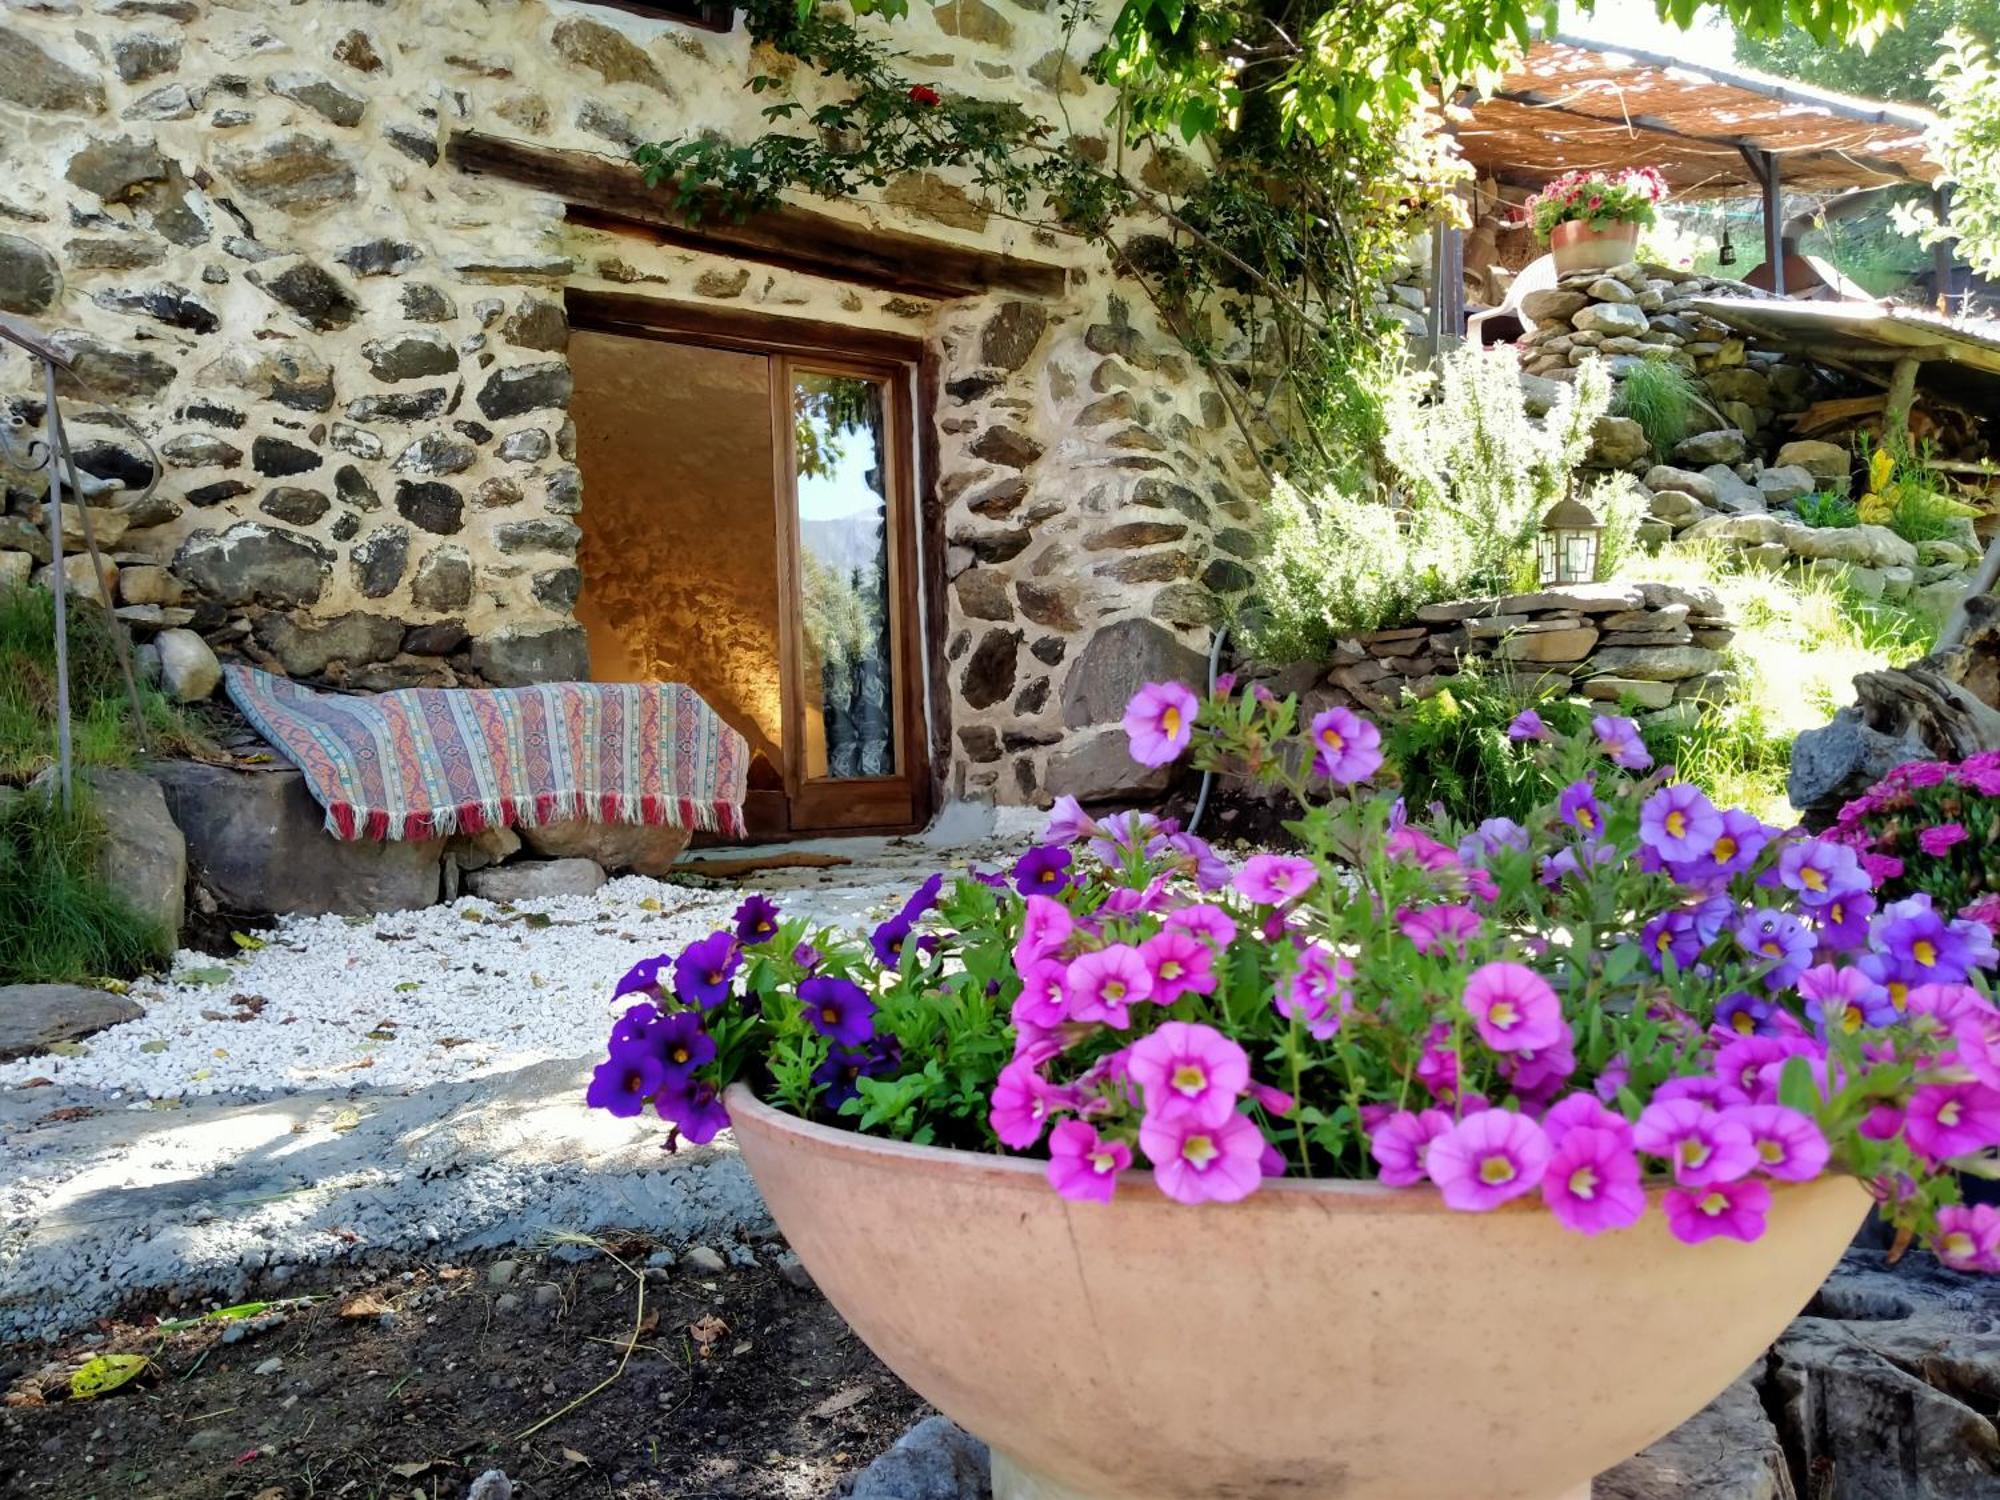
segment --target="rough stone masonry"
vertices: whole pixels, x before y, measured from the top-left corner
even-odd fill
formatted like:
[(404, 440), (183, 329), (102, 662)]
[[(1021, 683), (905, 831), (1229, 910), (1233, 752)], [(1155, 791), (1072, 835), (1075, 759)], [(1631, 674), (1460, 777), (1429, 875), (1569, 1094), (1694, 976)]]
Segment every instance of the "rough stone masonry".
[[(828, 211), (1067, 267), (1067, 291), (1048, 302), (997, 295), (933, 302), (752, 264), (568, 221), (557, 198), (451, 167), (443, 146), (459, 128), (622, 158), (635, 143), (710, 128), (746, 140), (766, 127), (745, 80), (785, 62), (756, 52), (748, 38), (566, 0), (442, 0), (368, 7), (209, 0), (12, 0), (0, 14), (0, 309), (47, 332), (77, 372), (64, 403), (82, 467), (119, 484), (94, 497), (99, 538), (114, 554), (101, 580), (73, 561), (71, 581), (117, 606), (138, 635), (194, 630), (216, 649), (337, 687), (519, 683), (587, 674), (586, 641), (570, 610), (588, 577), (589, 496), (574, 459), (564, 291), (576, 286), (918, 335), (936, 355), (936, 469), (927, 488), (946, 581), (943, 702), (951, 793), (1017, 801), (1127, 793), (1135, 770), (1105, 734), (1130, 688), (1147, 676), (1196, 674), (1219, 602), (1249, 586), (1256, 467), (1216, 392), (1090, 251), (995, 214), (960, 183), (927, 173), (893, 182), (877, 201)], [(899, 23), (893, 39), (926, 82), (1095, 120), (1106, 112), (1063, 48), (1062, 17), (1032, 0), (952, 0)], [(0, 521), (0, 582), (31, 576), (49, 560), (34, 534), (42, 492), (15, 476)], [(37, 374), (15, 353), (0, 354), (0, 400), (39, 423)], [(138, 505), (150, 468), (110, 411), (135, 420), (163, 459), (162, 483)], [(1188, 164), (1162, 156), (1143, 167), (1159, 183)], [(794, 78), (809, 103), (823, 84)]]

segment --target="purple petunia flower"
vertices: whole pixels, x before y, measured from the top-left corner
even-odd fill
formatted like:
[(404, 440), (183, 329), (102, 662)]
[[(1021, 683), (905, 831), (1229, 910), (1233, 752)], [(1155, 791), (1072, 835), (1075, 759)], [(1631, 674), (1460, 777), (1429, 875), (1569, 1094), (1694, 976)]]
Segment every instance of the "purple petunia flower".
[(894, 1067), (896, 1056), (893, 1042), (883, 1046), (884, 1039), (877, 1037), (864, 1046), (833, 1046), (827, 1057), (811, 1074), (811, 1081), (823, 1090), (823, 1102), (836, 1113), (847, 1100), (859, 1096), (858, 1082), (862, 1077), (875, 1076)]
[(1806, 1014), (1824, 1036), (1836, 1029), (1848, 1035), (1865, 1028), (1893, 1025), (1899, 1018), (1899, 1010), (1887, 990), (1859, 966), (1838, 968), (1830, 964), (1822, 964), (1806, 969), (1797, 979), (1798, 994), (1805, 1003)]
[(912, 924), (936, 907), (944, 882), (943, 872), (936, 872), (926, 879), (906, 900), (898, 915), (905, 921)]
[(1365, 780), (1382, 766), (1381, 733), (1375, 725), (1347, 708), (1336, 706), (1323, 711), (1312, 720), (1310, 734), (1314, 747), (1313, 768), (1317, 774), (1341, 785), (1348, 785)]
[(1790, 987), (1811, 960), (1814, 944), (1812, 936), (1800, 920), (1788, 913), (1771, 908), (1759, 908), (1748, 913), (1737, 927), (1737, 941), (1755, 964), (1768, 966), (1763, 980), (1768, 988), (1774, 991)]
[(1074, 857), (1068, 848), (1052, 845), (1042, 845), (1028, 849), (1016, 862), (1012, 871), (1015, 887), (1023, 896), (1039, 894), (1050, 897), (1059, 894), (1070, 885), (1069, 869)]
[(1467, 863), (1489, 860), (1502, 849), (1526, 852), (1530, 846), (1530, 835), (1526, 829), (1509, 818), (1497, 817), (1484, 820), (1459, 843), (1457, 850), (1459, 858)]
[(1537, 711), (1531, 708), (1519, 712), (1508, 725), (1506, 736), (1510, 741), (1519, 742), (1552, 740), (1553, 736)]
[(1196, 885), (1205, 893), (1228, 888), (1233, 879), (1233, 870), (1206, 840), (1184, 831), (1166, 836), (1166, 847), (1189, 863)]
[(1840, 896), (1868, 889), (1869, 882), (1853, 850), (1844, 845), (1821, 839), (1805, 839), (1787, 844), (1780, 856), (1777, 875), (1784, 886), (1797, 893), (1800, 903), (1808, 907), (1818, 907)]
[(1696, 861), (1709, 853), (1723, 830), (1722, 817), (1698, 788), (1683, 781), (1664, 786), (1643, 803), (1640, 819), (1641, 842), (1671, 864)]
[(729, 1116), (715, 1085), (705, 1080), (695, 1080), (683, 1089), (664, 1091), (656, 1101), (656, 1108), (661, 1118), (675, 1126), (681, 1136), (696, 1145), (705, 1144), (729, 1124)]
[(1749, 992), (1738, 990), (1724, 996), (1715, 1009), (1714, 1020), (1716, 1026), (1738, 1035), (1768, 1034), (1767, 1024), (1775, 1009), (1773, 1002), (1760, 998)]
[(1558, 800), (1558, 811), (1563, 820), (1584, 834), (1594, 838), (1603, 832), (1602, 813), (1595, 797), (1591, 781), (1586, 777), (1565, 787)]
[(878, 961), (886, 969), (896, 969), (900, 967), (902, 956), (912, 934), (912, 924), (909, 917), (899, 914), (877, 925), (870, 934), (871, 947)]
[[(1879, 950), (1887, 954), (1904, 972), (1908, 983), (1959, 983), (1967, 978), (1974, 964), (1975, 943), (1965, 923), (1948, 922), (1933, 909), (1928, 895), (1920, 893), (1887, 906), (1876, 919), (1872, 936)], [(1987, 934), (1986, 946), (1990, 948), (1991, 940)]]
[(595, 1069), (585, 1094), (587, 1107), (602, 1109), (618, 1118), (631, 1118), (641, 1113), (648, 1098), (660, 1091), (666, 1080), (666, 1068), (659, 1058), (641, 1047), (628, 1043)]
[(1646, 748), (1636, 723), (1626, 716), (1600, 715), (1592, 719), (1592, 729), (1600, 744), (1614, 764), (1631, 771), (1642, 772), (1653, 766), (1653, 757)]
[(666, 1081), (671, 1087), (682, 1088), (694, 1071), (716, 1056), (716, 1044), (703, 1026), (699, 1014), (691, 1011), (681, 1011), (662, 1018), (649, 1029), (640, 1044), (661, 1060), (666, 1070)]
[(1876, 906), (1875, 896), (1866, 889), (1842, 894), (1810, 910), (1821, 950), (1845, 953), (1861, 946), (1868, 940), (1871, 918)]
[(866, 1041), (873, 1034), (874, 1001), (857, 983), (838, 976), (817, 976), (800, 983), (798, 995), (805, 1017), (817, 1032), (835, 1042), (852, 1046)]
[(1055, 798), (1043, 836), (1044, 842), (1054, 844), (1069, 844), (1096, 833), (1098, 825), (1082, 809), (1077, 799), (1070, 794)]
[(745, 946), (755, 946), (775, 936), (780, 913), (777, 905), (761, 894), (754, 894), (743, 900), (733, 915), (737, 940)]
[(1655, 972), (1664, 972), (1669, 958), (1677, 969), (1684, 969), (1694, 962), (1704, 947), (1693, 913), (1676, 909), (1658, 914), (1648, 921), (1641, 933), (1642, 950)]
[(1122, 722), (1130, 742), (1130, 754), (1137, 763), (1153, 768), (1169, 764), (1180, 756), (1191, 742), (1199, 704), (1193, 692), (1182, 683), (1145, 684), (1129, 702)]
[(650, 1003), (628, 1007), (613, 1025), (609, 1040), (614, 1049), (621, 1043), (643, 1038), (648, 1030), (661, 1016), (658, 1008)]
[(719, 931), (686, 947), (674, 963), (675, 992), (683, 1002), (705, 1010), (720, 1004), (728, 995), (731, 982), (741, 962), (741, 950), (733, 933)]
[(642, 994), (657, 999), (664, 998), (666, 984), (661, 973), (671, 965), (670, 955), (662, 954), (639, 962), (631, 967), (618, 982), (613, 991), (613, 998), (618, 999), (630, 994)]

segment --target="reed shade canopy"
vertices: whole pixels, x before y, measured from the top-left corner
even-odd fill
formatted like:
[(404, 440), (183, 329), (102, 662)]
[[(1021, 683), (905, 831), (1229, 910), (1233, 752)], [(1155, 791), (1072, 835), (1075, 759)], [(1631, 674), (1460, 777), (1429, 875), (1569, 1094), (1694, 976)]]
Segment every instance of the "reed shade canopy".
[(1487, 98), (1474, 101), (1457, 132), (1464, 158), (1483, 173), (1509, 185), (1533, 188), (1572, 170), (1655, 167), (1678, 199), (1742, 197), (1762, 192), (1761, 158), (1775, 158), (1785, 189), (1822, 191), (1935, 181), (1939, 168), (1925, 159), (1923, 136), (1935, 116), (1922, 108), (1846, 96), (1743, 69), (1728, 68), (1566, 33), (1537, 42)]

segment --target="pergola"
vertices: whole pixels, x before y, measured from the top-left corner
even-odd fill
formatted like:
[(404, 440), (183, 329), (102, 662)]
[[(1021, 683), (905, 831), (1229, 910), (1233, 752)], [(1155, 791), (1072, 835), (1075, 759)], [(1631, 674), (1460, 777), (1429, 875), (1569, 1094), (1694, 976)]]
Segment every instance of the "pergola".
[[(1924, 134), (1936, 117), (1922, 108), (1851, 97), (1745, 70), (1564, 32), (1538, 41), (1488, 96), (1471, 102), (1457, 132), (1463, 157), (1483, 174), (1509, 186), (1535, 188), (1570, 170), (1654, 166), (1680, 199), (1760, 196), (1767, 256), (1777, 293), (1783, 291), (1783, 190), (1832, 191), (1935, 183), (1939, 168), (1925, 157)], [(1452, 259), (1456, 235), (1441, 235), (1440, 295), (1456, 301), (1462, 265)], [(1940, 248), (1941, 272), (1949, 267), (1948, 252)]]

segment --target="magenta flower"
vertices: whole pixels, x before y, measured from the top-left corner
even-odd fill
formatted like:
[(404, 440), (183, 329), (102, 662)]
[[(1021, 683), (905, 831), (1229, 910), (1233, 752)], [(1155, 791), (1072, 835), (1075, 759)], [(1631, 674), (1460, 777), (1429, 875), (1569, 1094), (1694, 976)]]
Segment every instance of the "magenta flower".
[(1016, 968), (1024, 970), (1039, 960), (1055, 955), (1074, 932), (1074, 918), (1067, 908), (1046, 896), (1031, 895), (1026, 900), (1022, 931), (1013, 951)]
[(1277, 1012), (1288, 1020), (1301, 1020), (1314, 1040), (1326, 1040), (1337, 1033), (1351, 998), (1344, 984), (1352, 975), (1352, 962), (1319, 943), (1310, 943), (1301, 951), (1298, 966), (1288, 979), (1281, 980), (1273, 1004)]
[(1424, 1160), (1427, 1173), (1438, 1186), (1448, 1207), (1464, 1211), (1489, 1211), (1534, 1189), (1540, 1183), (1552, 1151), (1542, 1127), (1523, 1115), (1500, 1109), (1488, 1109), (1466, 1117), (1431, 1141)]
[(1818, 1125), (1802, 1112), (1779, 1105), (1743, 1105), (1725, 1111), (1724, 1118), (1742, 1125), (1747, 1132), (1758, 1159), (1758, 1169), (1771, 1178), (1803, 1182), (1818, 1177), (1830, 1158), (1830, 1147)]
[(2000, 1209), (1987, 1203), (1971, 1206), (1953, 1204), (1940, 1208), (1937, 1215), (1937, 1230), (1932, 1247), (1939, 1261), (1950, 1269), (1965, 1272), (2000, 1272)]
[(1202, 904), (1180, 908), (1167, 914), (1163, 920), (1163, 926), (1167, 929), (1187, 932), (1212, 944), (1219, 950), (1226, 950), (1237, 936), (1237, 924), (1221, 907)]
[(1421, 955), (1442, 952), (1456, 956), (1462, 955), (1466, 945), (1481, 932), (1482, 918), (1470, 908), (1456, 903), (1399, 911), (1397, 918), (1401, 930)]
[(1265, 905), (1283, 905), (1301, 896), (1313, 886), (1318, 877), (1318, 869), (1311, 860), (1300, 857), (1269, 854), (1259, 854), (1250, 857), (1235, 877), (1235, 889), (1252, 902)]
[(1335, 706), (1317, 715), (1311, 722), (1310, 735), (1315, 748), (1313, 765), (1316, 773), (1338, 784), (1349, 785), (1369, 778), (1383, 763), (1380, 731), (1374, 724), (1346, 708)]
[(1531, 708), (1520, 711), (1508, 725), (1506, 736), (1511, 741), (1518, 742), (1551, 740), (1553, 736), (1536, 710)]
[(1643, 1216), (1646, 1206), (1639, 1162), (1630, 1142), (1614, 1131), (1582, 1126), (1568, 1130), (1555, 1144), (1541, 1180), (1542, 1198), (1565, 1227), (1587, 1235), (1625, 1228)]
[(1632, 1127), (1624, 1116), (1611, 1109), (1593, 1095), (1586, 1093), (1573, 1093), (1558, 1102), (1545, 1113), (1541, 1122), (1552, 1143), (1559, 1143), (1570, 1130), (1582, 1128), (1613, 1133), (1623, 1142), (1631, 1143)]
[(1922, 831), (1918, 838), (1919, 847), (1924, 854), (1934, 857), (1942, 856), (1952, 848), (1968, 839), (1970, 835), (1961, 823), (1952, 822), (1935, 825)]
[(1648, 1105), (1633, 1128), (1634, 1145), (1642, 1152), (1669, 1160), (1677, 1183), (1690, 1188), (1732, 1182), (1749, 1174), (1760, 1162), (1746, 1126), (1693, 1099), (1675, 1099)]
[(1518, 963), (1493, 962), (1476, 969), (1469, 977), (1461, 1000), (1485, 1045), (1498, 1052), (1541, 1051), (1572, 1040), (1555, 991), (1538, 973)]
[(1214, 953), (1209, 945), (1187, 931), (1168, 927), (1142, 943), (1138, 951), (1150, 970), (1152, 981), (1152, 1001), (1163, 1006), (1171, 1005), (1186, 993), (1211, 994), (1219, 981), (1213, 970)]
[(1063, 1120), (1050, 1133), (1047, 1177), (1058, 1194), (1069, 1200), (1109, 1203), (1114, 1195), (1118, 1173), (1131, 1166), (1132, 1152), (1123, 1142), (1101, 1138), (1095, 1128), (1082, 1120)]
[(1622, 768), (1637, 772), (1645, 771), (1653, 765), (1653, 758), (1645, 746), (1635, 721), (1623, 716), (1599, 715), (1592, 719), (1592, 731), (1611, 760)]
[(1236, 1112), (1236, 1106), (1249, 1081), (1249, 1060), (1242, 1047), (1207, 1025), (1169, 1021), (1132, 1046), (1128, 1063), (1129, 1076), (1141, 1091), (1148, 1116), (1168, 1120), (1187, 1118), (1204, 1127), (1217, 1127)]
[(1911, 1147), (1929, 1159), (1941, 1162), (2000, 1144), (2000, 1092), (1976, 1082), (1922, 1084), (1911, 1093), (1903, 1131)]
[(1584, 834), (1593, 838), (1602, 833), (1603, 827), (1601, 810), (1595, 798), (1592, 784), (1588, 778), (1572, 783), (1564, 788), (1558, 799), (1558, 811), (1563, 820)]
[(1454, 1126), (1452, 1116), (1440, 1109), (1427, 1109), (1420, 1112), (1397, 1111), (1385, 1117), (1370, 1132), (1370, 1152), (1380, 1167), (1379, 1180), (1389, 1186), (1411, 1186), (1426, 1178), (1425, 1157), (1431, 1142)]
[(1178, 758), (1191, 742), (1199, 704), (1193, 692), (1182, 683), (1146, 684), (1130, 701), (1122, 722), (1130, 741), (1130, 753), (1135, 761), (1149, 767), (1163, 766)]
[(1672, 1233), (1684, 1243), (1695, 1244), (1721, 1236), (1751, 1243), (1762, 1235), (1771, 1199), (1769, 1186), (1753, 1178), (1693, 1189), (1671, 1188), (1663, 1196), (1663, 1206)]
[(1017, 1058), (1001, 1070), (989, 1094), (989, 1124), (1002, 1144), (1016, 1150), (1028, 1149), (1039, 1140), (1057, 1093), (1027, 1058)]
[(1661, 788), (1645, 801), (1641, 809), (1640, 837), (1643, 844), (1671, 863), (1692, 862), (1709, 853), (1724, 829), (1721, 815), (1698, 788), (1686, 782), (1676, 782)]
[(1052, 1030), (1065, 1022), (1069, 1015), (1069, 999), (1066, 983), (1067, 965), (1056, 959), (1041, 959), (1020, 970), (1023, 988), (1013, 1005), (1011, 1015), (1017, 1026), (1024, 1025), (1042, 1030)]
[(1119, 1030), (1130, 1026), (1128, 1006), (1151, 997), (1151, 972), (1137, 949), (1128, 944), (1116, 944), (1082, 955), (1069, 964), (1064, 982), (1070, 996), (1070, 1020), (1082, 1022), (1104, 1022)]
[(1804, 971), (1797, 979), (1797, 992), (1805, 1004), (1806, 1015), (1825, 1033), (1837, 1029), (1849, 1035), (1866, 1027), (1880, 1027), (1895, 1024), (1899, 1013), (1887, 990), (1859, 966), (1842, 968), (1822, 963)]
[(1140, 1124), (1140, 1146), (1153, 1166), (1156, 1183), (1166, 1196), (1180, 1203), (1235, 1202), (1255, 1191), (1263, 1179), (1264, 1138), (1259, 1128), (1243, 1115), (1231, 1114), (1218, 1126), (1205, 1126), (1190, 1118), (1165, 1119), (1148, 1114)]
[(1450, 1045), (1453, 1033), (1449, 1025), (1440, 1023), (1433, 1026), (1415, 1069), (1415, 1077), (1441, 1102), (1450, 1103), (1457, 1098), (1459, 1079), (1458, 1054)]

